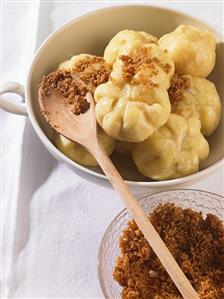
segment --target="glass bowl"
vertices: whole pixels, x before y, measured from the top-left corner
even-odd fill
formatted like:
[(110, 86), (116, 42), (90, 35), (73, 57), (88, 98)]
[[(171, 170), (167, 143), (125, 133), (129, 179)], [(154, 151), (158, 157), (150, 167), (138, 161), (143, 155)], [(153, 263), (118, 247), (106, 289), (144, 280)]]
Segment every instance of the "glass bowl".
[[(121, 288), (118, 283), (114, 280), (112, 275), (116, 257), (119, 255), (119, 250), (118, 241), (122, 231), (131, 217), (126, 209), (119, 213), (108, 227), (102, 239), (98, 256), (98, 271), (99, 281), (105, 298), (120, 298)], [(186, 190), (174, 190), (161, 192), (149, 195), (139, 200), (140, 204), (147, 213), (151, 213), (159, 203), (173, 202), (178, 206), (184, 208), (191, 208), (196, 211), (201, 211), (204, 216), (209, 213), (214, 214), (224, 221), (224, 198), (216, 194), (208, 192), (196, 190)]]

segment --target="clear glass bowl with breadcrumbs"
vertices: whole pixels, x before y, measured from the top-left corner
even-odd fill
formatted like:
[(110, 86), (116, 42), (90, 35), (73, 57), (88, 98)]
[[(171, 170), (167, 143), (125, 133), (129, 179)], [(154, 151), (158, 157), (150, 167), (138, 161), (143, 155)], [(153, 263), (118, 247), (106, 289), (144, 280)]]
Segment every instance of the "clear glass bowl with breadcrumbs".
[[(184, 189), (182, 190), (174, 190), (161, 192), (149, 195), (139, 200), (140, 204), (147, 213), (152, 213), (159, 204), (174, 203), (176, 207), (189, 208), (197, 212), (202, 212), (203, 218), (208, 214), (215, 214), (220, 220), (224, 220), (224, 198), (221, 196), (213, 193), (196, 190)], [(105, 232), (100, 245), (98, 256), (98, 273), (100, 285), (105, 298), (121, 298), (121, 293), (122, 289), (118, 283), (113, 279), (113, 272), (117, 256), (120, 254), (119, 243), (119, 238), (123, 230), (127, 227), (127, 223), (131, 218), (127, 210), (125, 209), (116, 216)]]

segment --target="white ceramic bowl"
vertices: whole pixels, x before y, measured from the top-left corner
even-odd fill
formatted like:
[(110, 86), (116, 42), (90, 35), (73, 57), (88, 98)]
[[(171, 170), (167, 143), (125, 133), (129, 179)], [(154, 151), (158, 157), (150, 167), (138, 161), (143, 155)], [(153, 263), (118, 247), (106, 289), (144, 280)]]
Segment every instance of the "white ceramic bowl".
[[(98, 55), (102, 55), (105, 47), (111, 38), (118, 32), (123, 29), (144, 30), (154, 35), (159, 37), (164, 34), (175, 29), (179, 24), (185, 24), (199, 27), (205, 29), (212, 29), (208, 25), (201, 21), (176, 11), (157, 7), (138, 5), (127, 5), (101, 9), (90, 13), (76, 19), (65, 25), (49, 36), (47, 40), (42, 44), (34, 57), (28, 76), (25, 88), (16, 82), (10, 82), (3, 84), (3, 89), (0, 93), (10, 92), (19, 93), (23, 98), (25, 93), (25, 103), (14, 104), (2, 99), (1, 105), (4, 109), (10, 112), (19, 114), (28, 115), (35, 130), (40, 139), (48, 150), (55, 158), (68, 164), (76, 172), (83, 177), (98, 184), (108, 185), (106, 178), (102, 173), (100, 169), (96, 167), (83, 167), (69, 159), (56, 148), (52, 142), (52, 130), (45, 121), (40, 113), (37, 95), (38, 85), (44, 75), (56, 69), (59, 64), (76, 54), (83, 53), (89, 53)], [(211, 151), (209, 158), (201, 165), (201, 169), (198, 173), (182, 178), (158, 182), (156, 181), (149, 181), (138, 173), (135, 166), (122, 157), (122, 159), (113, 154), (112, 158), (121, 175), (126, 179), (133, 192), (144, 192), (148, 190), (165, 189), (197, 182), (208, 176), (218, 167), (222, 167), (222, 162), (224, 155), (224, 150), (221, 144), (223, 140), (224, 127), (223, 114), (219, 127), (209, 139)], [(221, 41), (221, 33), (215, 31), (217, 38), (217, 61), (215, 69), (210, 77), (216, 85), (220, 95), (223, 101), (224, 88), (223, 77), (224, 53), (224, 45)]]
[[(118, 283), (114, 280), (112, 275), (116, 258), (120, 254), (119, 247), (119, 238), (123, 230), (126, 226), (130, 216), (126, 209), (118, 214), (111, 223), (106, 230), (101, 242), (98, 255), (98, 275), (101, 287), (105, 298), (107, 299), (112, 298), (116, 299), (120, 298), (121, 288)], [(149, 195), (139, 200), (139, 202), (143, 209), (148, 213), (152, 213), (158, 204), (161, 203), (173, 202), (177, 206), (184, 208), (191, 208), (198, 212), (202, 212), (204, 218), (209, 213), (213, 214), (223, 220), (224, 220), (224, 206), (223, 197), (213, 193), (196, 190), (183, 190), (165, 191)]]

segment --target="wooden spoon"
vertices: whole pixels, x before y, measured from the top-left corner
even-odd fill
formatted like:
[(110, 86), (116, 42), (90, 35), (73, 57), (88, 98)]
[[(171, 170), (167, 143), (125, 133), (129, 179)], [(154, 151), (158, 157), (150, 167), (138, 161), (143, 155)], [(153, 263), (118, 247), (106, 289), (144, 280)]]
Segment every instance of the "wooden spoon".
[(126, 184), (116, 169), (107, 155), (103, 147), (99, 141), (97, 131), (97, 124), (95, 114), (93, 97), (90, 92), (87, 92), (86, 97), (87, 100), (90, 104), (90, 108), (86, 113), (78, 115), (73, 114), (69, 109), (65, 98), (57, 90), (53, 90), (49, 96), (45, 96), (44, 90), (40, 86), (39, 93), (39, 102), (41, 111), (48, 122), (54, 129), (67, 138), (84, 146), (95, 158), (124, 203), (134, 219), (139, 228), (150, 245), (180, 292), (185, 299), (199, 299), (198, 295), (175, 260), (144, 212), (135, 198), (128, 189)]

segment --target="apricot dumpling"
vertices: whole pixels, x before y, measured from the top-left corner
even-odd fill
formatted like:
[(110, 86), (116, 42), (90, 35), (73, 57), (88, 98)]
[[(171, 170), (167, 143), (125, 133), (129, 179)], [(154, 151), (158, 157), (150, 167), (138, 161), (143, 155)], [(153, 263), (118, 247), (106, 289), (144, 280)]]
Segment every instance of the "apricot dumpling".
[(88, 54), (82, 54), (74, 56), (69, 60), (64, 62), (59, 65), (59, 69), (63, 69), (70, 72), (79, 78), (84, 81), (84, 82), (87, 86), (89, 91), (94, 92), (95, 88), (99, 85), (108, 81), (110, 73), (110, 68), (106, 62), (104, 61), (103, 57), (96, 56)]
[[(206, 79), (202, 78), (193, 77), (189, 75), (179, 76), (175, 75), (173, 80), (171, 82), (171, 86), (168, 92), (169, 94), (172, 108), (172, 112), (173, 112), (186, 118), (193, 116), (197, 117), (201, 123), (201, 130), (204, 136), (208, 136), (212, 134), (217, 127), (219, 123), (221, 115), (221, 102), (215, 86), (212, 82)], [(187, 83), (182, 91), (180, 87), (182, 86), (184, 82)]]
[(149, 178), (156, 180), (162, 180), (178, 178), (189, 175), (198, 171), (200, 162), (207, 158), (209, 151), (209, 146), (206, 140), (201, 133), (201, 126), (200, 122), (197, 118), (193, 117), (186, 119), (181, 116), (172, 113), (169, 118), (166, 124), (159, 129), (151, 136), (141, 143), (136, 143), (133, 145), (132, 154), (133, 159), (140, 173)]
[(216, 58), (216, 52), (215, 54), (216, 45), (216, 41), (215, 36), (213, 32), (203, 30), (190, 26), (180, 25), (172, 32), (166, 34), (159, 39), (158, 43), (161, 48), (166, 50), (171, 57), (174, 61), (175, 65), (175, 69), (178, 74), (189, 74), (196, 77), (206, 77), (210, 74), (214, 67)]
[(140, 49), (138, 48), (143, 47), (147, 44), (151, 43), (155, 43), (157, 42), (157, 38), (153, 36), (152, 35), (142, 31), (124, 30), (118, 33), (111, 39), (104, 52), (104, 58), (107, 63), (111, 66), (113, 65), (115, 61), (120, 55), (125, 54), (125, 55), (129, 53), (130, 51)]
[[(54, 138), (54, 142), (57, 148), (64, 154), (72, 160), (82, 165), (87, 166), (97, 166), (98, 164), (94, 157), (81, 145), (79, 143), (73, 142), (63, 136), (59, 134), (55, 134)], [(115, 140), (110, 137), (101, 129), (99, 131), (99, 139), (103, 146), (108, 156), (110, 156), (114, 149), (115, 145)]]
[(96, 103), (95, 111), (97, 120), (100, 125), (107, 134), (113, 138), (119, 140), (131, 142), (139, 142), (144, 140), (151, 135), (161, 126), (166, 122), (169, 116), (171, 109), (169, 98), (166, 89), (155, 87), (150, 88), (145, 85), (141, 84), (136, 85), (126, 84), (122, 86), (116, 85), (114, 82), (110, 81), (97, 87), (95, 91), (94, 96)]

